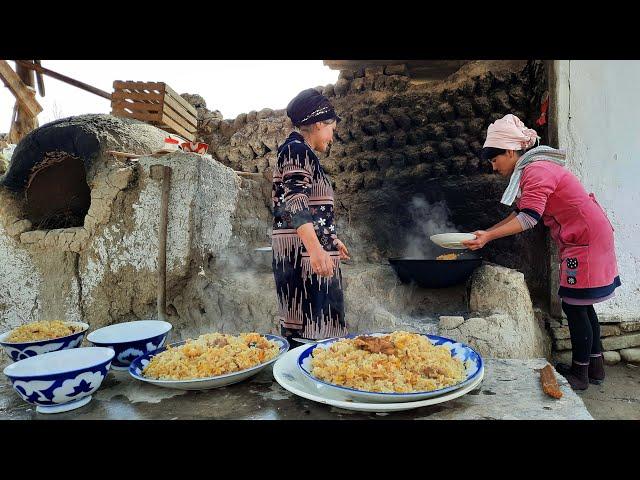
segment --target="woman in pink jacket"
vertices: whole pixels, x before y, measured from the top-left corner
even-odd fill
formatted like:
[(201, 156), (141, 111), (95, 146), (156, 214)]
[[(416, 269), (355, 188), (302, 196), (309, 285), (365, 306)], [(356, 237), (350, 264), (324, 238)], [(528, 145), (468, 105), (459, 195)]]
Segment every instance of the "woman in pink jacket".
[(593, 305), (611, 298), (620, 284), (614, 246), (613, 227), (592, 193), (587, 193), (577, 177), (565, 167), (565, 152), (545, 146), (530, 149), (539, 138), (534, 130), (527, 128), (516, 116), (509, 114), (489, 125), (482, 154), (483, 158), (491, 161), (493, 170), (506, 177), (510, 177), (510, 182), (501, 199), (502, 204), (511, 205), (516, 202), (516, 209), (510, 216), (485, 231), (475, 231), (476, 239), (464, 243), (473, 251), (495, 239), (516, 234), (533, 227), (541, 220), (550, 230), (551, 235), (558, 246), (560, 258), (560, 287), (558, 293), (562, 300), (562, 308), (568, 319), (572, 348), (572, 365), (559, 364), (555, 367), (569, 382), (573, 389), (585, 390), (590, 383), (599, 384), (604, 380), (604, 365), (598, 318)]

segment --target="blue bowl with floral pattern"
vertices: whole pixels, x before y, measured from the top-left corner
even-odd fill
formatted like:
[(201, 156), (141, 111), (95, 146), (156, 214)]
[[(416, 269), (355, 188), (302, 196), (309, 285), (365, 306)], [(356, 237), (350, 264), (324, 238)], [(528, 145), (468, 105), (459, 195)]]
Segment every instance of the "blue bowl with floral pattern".
[(11, 332), (7, 332), (0, 335), (0, 344), (6, 353), (14, 362), (38, 355), (55, 351), (74, 348), (80, 346), (89, 327), (88, 323), (76, 322), (64, 322), (68, 325), (74, 327), (75, 333), (59, 338), (25, 342), (9, 342), (4, 340), (10, 336)]
[(128, 370), (131, 363), (136, 358), (154, 351), (164, 346), (169, 332), (172, 328), (171, 324), (165, 321), (149, 320), (141, 320), (110, 325), (93, 331), (87, 336), (87, 340), (95, 346), (111, 348), (116, 352), (111, 368), (115, 370)]
[(112, 360), (115, 354), (112, 349), (100, 347), (81, 348), (69, 349), (46, 353), (21, 360), (7, 366), (3, 372), (10, 380), (14, 389), (24, 401), (37, 406), (36, 411), (43, 413), (58, 413), (75, 409), (87, 404), (91, 400), (91, 396), (100, 386), (107, 374)]

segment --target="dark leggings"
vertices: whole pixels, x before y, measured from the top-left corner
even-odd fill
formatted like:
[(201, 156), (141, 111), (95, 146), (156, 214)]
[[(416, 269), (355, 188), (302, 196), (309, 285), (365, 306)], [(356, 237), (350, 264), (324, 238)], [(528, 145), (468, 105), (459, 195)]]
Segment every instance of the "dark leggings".
[(595, 354), (600, 354), (602, 351), (602, 344), (600, 338), (600, 328), (597, 315), (592, 305), (573, 305), (562, 302), (562, 308), (567, 317), (570, 333), (572, 348), (572, 357), (573, 361), (583, 363), (589, 362), (590, 355)]

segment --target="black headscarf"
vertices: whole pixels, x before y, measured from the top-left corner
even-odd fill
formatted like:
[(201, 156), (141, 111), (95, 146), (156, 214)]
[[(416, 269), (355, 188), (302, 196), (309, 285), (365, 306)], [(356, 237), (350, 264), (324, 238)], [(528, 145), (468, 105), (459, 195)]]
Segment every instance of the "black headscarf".
[(493, 147), (484, 147), (481, 151), (480, 155), (483, 160), (491, 160), (498, 155), (504, 154), (507, 150)]
[(341, 119), (336, 113), (328, 98), (312, 88), (300, 92), (295, 98), (291, 100), (287, 107), (287, 114), (294, 126), (308, 125), (325, 120), (335, 118), (338, 123)]

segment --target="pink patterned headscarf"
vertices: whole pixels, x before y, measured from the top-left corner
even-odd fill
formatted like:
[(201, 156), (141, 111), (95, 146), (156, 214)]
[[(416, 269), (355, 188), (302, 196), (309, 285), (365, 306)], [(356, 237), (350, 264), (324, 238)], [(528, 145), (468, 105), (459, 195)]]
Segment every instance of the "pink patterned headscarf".
[(539, 138), (535, 130), (527, 128), (519, 118), (512, 114), (508, 114), (489, 125), (485, 142), (483, 147), (490, 147), (508, 150), (522, 150), (527, 149), (533, 146)]

